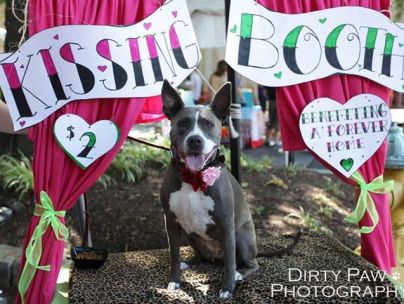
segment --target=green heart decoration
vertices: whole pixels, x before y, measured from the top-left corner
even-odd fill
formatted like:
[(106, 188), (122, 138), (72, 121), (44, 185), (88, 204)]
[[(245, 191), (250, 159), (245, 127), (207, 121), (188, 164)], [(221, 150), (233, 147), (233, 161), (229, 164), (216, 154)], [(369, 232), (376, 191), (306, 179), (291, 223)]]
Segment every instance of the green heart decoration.
[(319, 21), (321, 24), (325, 24), (325, 23), (327, 20), (327, 18), (321, 18), (323, 19), (319, 19)]
[(348, 172), (350, 171), (354, 164), (354, 160), (351, 158), (347, 158), (349, 159), (342, 159), (340, 162), (340, 164), (344, 170)]
[(275, 77), (279, 79), (283, 78), (282, 77), (282, 71), (280, 71), (276, 73), (275, 72), (274, 77)]
[(91, 125), (79, 116), (72, 114), (67, 114), (59, 116), (54, 125), (54, 135), (59, 145), (72, 160), (84, 170), (100, 157), (112, 149), (116, 144), (120, 136), (119, 128), (112, 122), (108, 120), (100, 120)]
[(237, 25), (234, 25), (230, 30), (231, 33), (236, 33), (237, 31)]

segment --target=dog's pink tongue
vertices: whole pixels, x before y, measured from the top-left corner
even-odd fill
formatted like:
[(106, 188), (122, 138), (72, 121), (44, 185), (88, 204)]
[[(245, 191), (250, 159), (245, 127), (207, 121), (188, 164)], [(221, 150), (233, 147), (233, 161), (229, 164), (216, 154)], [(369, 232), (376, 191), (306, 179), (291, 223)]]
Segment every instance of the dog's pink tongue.
[(204, 157), (201, 155), (189, 155), (185, 157), (186, 165), (190, 170), (194, 171), (198, 171), (202, 169), (204, 164)]

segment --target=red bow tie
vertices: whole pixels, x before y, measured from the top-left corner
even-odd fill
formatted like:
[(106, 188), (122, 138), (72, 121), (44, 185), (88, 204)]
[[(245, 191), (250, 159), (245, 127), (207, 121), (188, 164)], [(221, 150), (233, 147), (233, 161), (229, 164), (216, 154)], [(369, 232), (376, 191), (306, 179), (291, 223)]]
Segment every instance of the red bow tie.
[(193, 171), (184, 166), (183, 166), (179, 168), (179, 170), (182, 181), (191, 185), (194, 191), (197, 192), (199, 188), (202, 192), (205, 192), (207, 188), (207, 183), (203, 180), (203, 176), (202, 171)]

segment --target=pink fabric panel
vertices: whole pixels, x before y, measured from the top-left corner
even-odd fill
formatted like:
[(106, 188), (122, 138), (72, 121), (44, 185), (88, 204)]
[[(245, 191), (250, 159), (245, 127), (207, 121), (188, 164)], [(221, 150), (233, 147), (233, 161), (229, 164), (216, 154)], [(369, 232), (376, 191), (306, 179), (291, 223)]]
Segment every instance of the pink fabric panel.
[[(299, 115), (309, 101), (322, 97), (329, 97), (343, 104), (355, 95), (365, 93), (374, 94), (389, 102), (389, 93), (388, 89), (367, 79), (355, 76), (333, 76), (324, 79), (277, 89), (277, 108), (282, 134), (283, 148), (288, 151), (307, 149), (299, 132)], [(363, 234), (361, 238), (362, 256), (383, 270), (390, 272), (395, 265), (395, 261), (390, 213), (389, 206), (386, 195), (371, 195), (374, 199), (380, 218), (379, 224), (371, 234)], [(291, 14), (302, 13), (342, 6), (360, 6), (380, 11), (389, 10), (390, 0), (330, 0), (316, 1), (294, 0), (258, 0), (259, 3), (271, 10)], [(376, 177), (383, 174), (387, 147), (385, 141), (378, 152), (361, 167), (360, 172), (368, 183)], [(349, 183), (354, 183), (337, 172), (320, 159), (321, 162), (343, 180)], [(370, 225), (370, 220), (367, 214), (360, 225)]]
[[(150, 121), (149, 113), (156, 114), (161, 110), (160, 97), (152, 98), (152, 105), (148, 105), (146, 113), (142, 113), (144, 105), (148, 103), (148, 99), (122, 99), (81, 101), (70, 103), (30, 130), (30, 137), (34, 142), (34, 154), (33, 167), (35, 186), (35, 199), (38, 200), (40, 191), (43, 190), (47, 192), (52, 200), (56, 210), (69, 210), (75, 203), (80, 195), (89, 189), (105, 171), (118, 152), (133, 124), (139, 117), (143, 121)], [(159, 1), (115, 0), (104, 1), (98, 0), (30, 0), (30, 36), (49, 27), (68, 24), (106, 24), (111, 25), (132, 24), (143, 19), (156, 10), (159, 5)], [(55, 120), (61, 115), (66, 113), (78, 114), (90, 123), (103, 119), (109, 119), (113, 121), (120, 127), (121, 137), (115, 148), (92, 164), (87, 170), (83, 170), (79, 167), (61, 150), (56, 142), (52, 131)], [(40, 265), (51, 264), (51, 271), (47, 272), (38, 270), (26, 296), (26, 303), (50, 303), (54, 292), (56, 280), (60, 269), (63, 255), (63, 242), (56, 240), (53, 231), (49, 228), (47, 232), (43, 237), (43, 253)], [(24, 246), (25, 248), (40, 218), (34, 217), (30, 224)], [(22, 265), (26, 262), (23, 256)], [(153, 115), (154, 119), (159, 115)], [(17, 303), (21, 302), (18, 297)]]
[(136, 121), (136, 123), (147, 123), (159, 121), (166, 117), (164, 115), (162, 112), (162, 106), (161, 99), (160, 95), (156, 96), (147, 98), (147, 100), (144, 104), (141, 113), (137, 116)]

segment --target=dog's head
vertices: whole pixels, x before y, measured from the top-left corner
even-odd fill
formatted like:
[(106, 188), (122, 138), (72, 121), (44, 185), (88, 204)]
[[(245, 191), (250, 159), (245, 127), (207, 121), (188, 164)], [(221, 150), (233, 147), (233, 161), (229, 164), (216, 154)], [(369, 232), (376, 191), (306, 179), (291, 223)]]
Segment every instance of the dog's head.
[(168, 81), (164, 81), (162, 89), (163, 112), (171, 122), (171, 130), (170, 134), (171, 144), (178, 155), (189, 169), (193, 171), (200, 171), (215, 155), (220, 143), (222, 123), (227, 119), (230, 113), (231, 95), (231, 83), (224, 84), (217, 93), (208, 107), (185, 107), (183, 102), (177, 91), (172, 87)]

